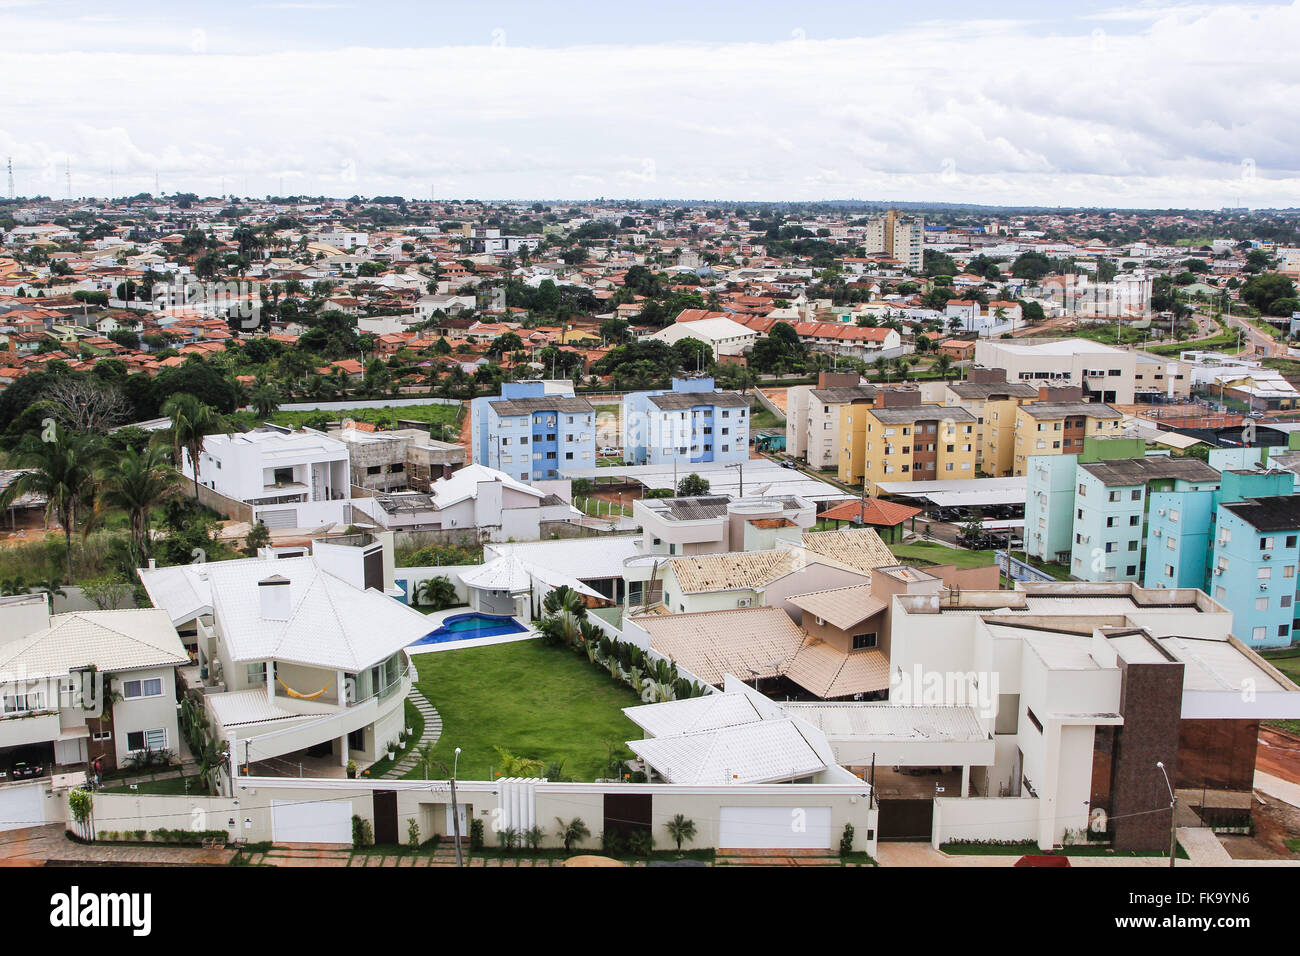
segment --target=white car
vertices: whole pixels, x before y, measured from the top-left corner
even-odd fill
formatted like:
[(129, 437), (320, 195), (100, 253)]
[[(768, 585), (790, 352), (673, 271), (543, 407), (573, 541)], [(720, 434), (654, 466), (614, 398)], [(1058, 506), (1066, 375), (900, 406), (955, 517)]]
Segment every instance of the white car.
[(607, 446), (598, 450), (601, 457), (621, 457), (621, 449)]

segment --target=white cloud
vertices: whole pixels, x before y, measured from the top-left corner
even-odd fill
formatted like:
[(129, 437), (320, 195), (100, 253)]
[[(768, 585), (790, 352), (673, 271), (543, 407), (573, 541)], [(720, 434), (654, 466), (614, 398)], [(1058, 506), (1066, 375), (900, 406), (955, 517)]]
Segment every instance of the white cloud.
[[(1300, 205), (1299, 63), (1292, 40), (1300, 33), (1300, 6), (1140, 7), (1137, 28), (1110, 35), (1103, 25), (1123, 11), (1098, 14), (1070, 35), (1045, 35), (1043, 24), (1000, 20), (923, 24), (889, 35), (833, 40), (798, 38), (775, 43), (609, 45), (548, 49), (511, 45), (524, 32), (511, 26), (504, 46), (385, 49), (355, 48), (271, 53), (243, 47), (239, 36), (209, 25), (139, 27), (130, 23), (82, 25), (0, 13), (0, 32), (17, 25), (26, 42), (5, 56), (7, 96), (0, 104), (0, 154), (13, 153), (20, 191), (62, 194), (63, 157), (71, 156), (75, 193), (106, 192), (112, 167), (119, 192), (151, 190), (157, 170), (165, 190), (237, 191), (300, 191), (426, 196), (432, 182), (440, 195), (575, 199), (603, 194), (645, 198), (806, 199), (851, 198), (1161, 206)], [(72, 46), (97, 51), (75, 56), (48, 51)], [(203, 56), (193, 49), (193, 30), (204, 32)], [(1254, 179), (1241, 175), (1246, 159), (1254, 161)]]

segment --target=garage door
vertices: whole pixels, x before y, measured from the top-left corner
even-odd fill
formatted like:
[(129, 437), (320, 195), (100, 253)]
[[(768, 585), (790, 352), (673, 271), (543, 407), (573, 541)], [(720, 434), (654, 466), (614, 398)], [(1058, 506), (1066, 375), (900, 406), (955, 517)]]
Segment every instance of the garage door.
[(54, 802), (46, 799), (46, 787), (44, 783), (12, 785), (0, 788), (0, 831), (12, 830), (43, 825), (46, 821), (46, 804)]
[(272, 800), (272, 840), (277, 843), (352, 843), (352, 804), (348, 800), (305, 802)]
[(292, 508), (286, 509), (259, 510), (256, 517), (270, 530), (281, 529), (292, 529), (297, 527), (297, 510)]
[(832, 846), (831, 811), (828, 807), (749, 807), (721, 807), (719, 848), (792, 848), (827, 849)]

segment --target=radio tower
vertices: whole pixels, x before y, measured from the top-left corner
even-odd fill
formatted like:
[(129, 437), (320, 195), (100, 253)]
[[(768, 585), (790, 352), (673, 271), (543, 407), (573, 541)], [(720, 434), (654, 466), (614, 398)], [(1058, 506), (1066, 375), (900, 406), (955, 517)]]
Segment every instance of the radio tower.
[(12, 161), (12, 157), (8, 157), (7, 168), (8, 166), (7, 197), (11, 200), (15, 198), (15, 188)]

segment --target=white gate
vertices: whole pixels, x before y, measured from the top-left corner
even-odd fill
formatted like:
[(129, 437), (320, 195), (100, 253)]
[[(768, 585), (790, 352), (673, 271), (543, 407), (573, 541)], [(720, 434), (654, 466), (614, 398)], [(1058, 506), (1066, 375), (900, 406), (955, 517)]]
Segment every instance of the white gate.
[(285, 509), (261, 510), (257, 513), (257, 518), (269, 529), (292, 529), (298, 526), (297, 510), (293, 508)]
[(319, 801), (308, 802), (272, 800), (272, 840), (277, 843), (327, 843), (352, 844), (352, 804), (350, 800)]
[(46, 796), (48, 792), (45, 782), (23, 784), (14, 784), (0, 787), (0, 832), (44, 825), (47, 821), (47, 804), (54, 804), (54, 799)]
[(831, 809), (827, 807), (788, 807), (739, 806), (721, 808), (719, 848), (806, 849), (829, 849), (832, 845)]

